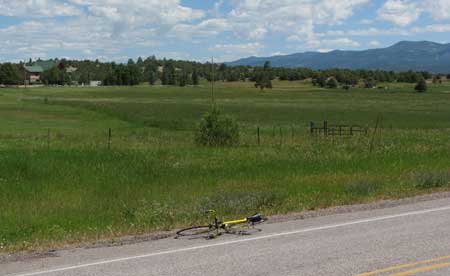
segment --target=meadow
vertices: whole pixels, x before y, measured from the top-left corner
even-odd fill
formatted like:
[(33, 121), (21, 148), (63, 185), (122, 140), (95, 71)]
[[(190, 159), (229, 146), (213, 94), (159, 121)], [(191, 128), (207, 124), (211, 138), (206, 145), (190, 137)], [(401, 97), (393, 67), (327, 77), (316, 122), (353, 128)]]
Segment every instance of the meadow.
[[(217, 83), (215, 91), (216, 105), (239, 122), (241, 131), (240, 146), (217, 148), (200, 147), (194, 144), (194, 132), (203, 114), (211, 109), (211, 89), (208, 83), (195, 87), (138, 86), (134, 87), (57, 87), (0, 90), (0, 251), (6, 252), (57, 247), (68, 244), (167, 230), (203, 222), (202, 210), (214, 208), (225, 218), (234, 218), (260, 211), (267, 215), (278, 214), (416, 195), (450, 189), (450, 83), (430, 85), (428, 93), (416, 93), (411, 84), (381, 84), (388, 89), (370, 89), (332, 90), (313, 87), (309, 82), (287, 82), (274, 82), (274, 89), (261, 92), (250, 83)], [(332, 137), (310, 136), (309, 124), (312, 120), (318, 124), (325, 120), (331, 123), (360, 125), (369, 128), (369, 134), (350, 137)], [(257, 142), (256, 127), (261, 129), (261, 145)], [(376, 118), (382, 118), (376, 131)], [(113, 136), (108, 138), (109, 128)]]

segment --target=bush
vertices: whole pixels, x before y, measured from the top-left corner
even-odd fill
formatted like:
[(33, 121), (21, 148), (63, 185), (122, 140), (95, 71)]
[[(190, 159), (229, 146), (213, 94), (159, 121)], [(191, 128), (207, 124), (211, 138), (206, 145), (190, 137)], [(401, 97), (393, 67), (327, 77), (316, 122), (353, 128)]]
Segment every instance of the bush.
[(425, 80), (426, 79), (421, 79), (417, 84), (415, 88), (416, 91), (421, 92), (426, 92), (427, 90), (427, 84)]
[(368, 196), (372, 195), (378, 191), (382, 186), (382, 183), (378, 181), (372, 180), (360, 180), (355, 182), (349, 183), (345, 186), (345, 192), (354, 196)]
[(435, 188), (448, 187), (450, 184), (450, 171), (443, 171), (439, 172), (417, 172), (412, 175), (412, 183), (413, 181), (415, 187), (419, 189), (431, 189)]
[(197, 130), (195, 138), (195, 142), (199, 145), (208, 146), (230, 146), (239, 144), (239, 127), (236, 121), (228, 116), (222, 115), (219, 109), (215, 108), (211, 112), (206, 114), (203, 118)]
[(326, 83), (327, 88), (334, 89), (336, 89), (338, 87), (338, 83), (336, 79), (332, 77), (333, 78), (329, 78), (329, 79)]

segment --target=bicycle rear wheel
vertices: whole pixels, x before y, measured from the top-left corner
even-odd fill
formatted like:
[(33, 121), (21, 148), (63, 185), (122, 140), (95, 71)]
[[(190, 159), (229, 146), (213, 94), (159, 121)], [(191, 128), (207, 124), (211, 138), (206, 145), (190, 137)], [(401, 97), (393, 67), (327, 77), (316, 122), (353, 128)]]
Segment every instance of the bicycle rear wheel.
[(212, 228), (209, 226), (193, 226), (195, 227), (191, 227), (183, 229), (177, 232), (177, 237), (175, 238), (182, 237), (201, 238), (203, 237), (208, 238), (212, 231)]
[(255, 233), (263, 231), (260, 229), (255, 227), (254, 224), (244, 223), (240, 223), (242, 224), (238, 224), (230, 225), (224, 229), (227, 234), (240, 235), (251, 235)]

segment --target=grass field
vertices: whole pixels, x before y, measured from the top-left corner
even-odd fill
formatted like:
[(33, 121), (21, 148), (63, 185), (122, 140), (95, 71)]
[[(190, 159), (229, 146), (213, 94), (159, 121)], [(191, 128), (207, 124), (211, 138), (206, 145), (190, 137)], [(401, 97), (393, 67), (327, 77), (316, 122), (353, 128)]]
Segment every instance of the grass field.
[[(197, 87), (133, 87), (0, 89), (0, 252), (53, 247), (68, 243), (75, 243), (174, 228), (202, 222), (201, 210), (214, 207), (226, 218), (245, 215), (258, 211), (269, 215), (420, 194), (449, 189), (450, 176), (450, 84), (432, 86), (427, 94), (414, 93), (412, 84), (387, 84), (389, 90), (328, 90), (316, 88), (305, 82), (274, 82), (274, 90), (261, 92), (253, 88), (251, 83), (218, 83), (216, 91), (217, 105), (241, 123), (241, 146), (225, 148), (202, 148), (193, 144), (194, 129), (201, 117), (211, 106), (211, 91), (207, 84)], [(309, 135), (309, 121), (321, 122), (326, 120), (332, 123), (357, 124), (371, 128), (368, 136), (324, 138)], [(378, 132), (374, 133), (375, 122), (380, 114), (383, 119)], [(256, 127), (261, 127), (261, 146), (257, 144)], [(108, 151), (108, 128), (112, 130), (111, 147)], [(373, 139), (373, 152), (368, 151)]]

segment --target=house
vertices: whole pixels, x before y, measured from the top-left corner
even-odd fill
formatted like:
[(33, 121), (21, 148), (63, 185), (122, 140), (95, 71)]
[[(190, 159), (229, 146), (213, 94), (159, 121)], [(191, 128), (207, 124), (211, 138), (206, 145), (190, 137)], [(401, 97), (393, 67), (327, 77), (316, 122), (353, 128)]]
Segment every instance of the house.
[(43, 75), (44, 70), (41, 66), (37, 65), (33, 65), (29, 66), (25, 65), (23, 67), (25, 84), (33, 84), (40, 83), (41, 81), (42, 73)]
[(78, 68), (71, 66), (67, 67), (65, 69), (67, 73), (73, 73), (77, 71), (78, 69)]
[(89, 86), (93, 87), (97, 87), (102, 85), (102, 81), (90, 81), (90, 82)]

